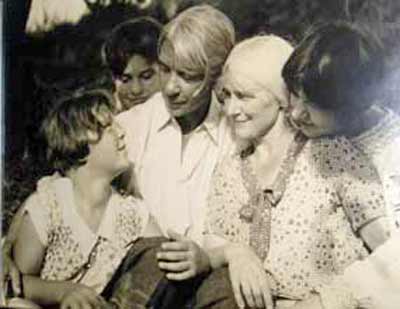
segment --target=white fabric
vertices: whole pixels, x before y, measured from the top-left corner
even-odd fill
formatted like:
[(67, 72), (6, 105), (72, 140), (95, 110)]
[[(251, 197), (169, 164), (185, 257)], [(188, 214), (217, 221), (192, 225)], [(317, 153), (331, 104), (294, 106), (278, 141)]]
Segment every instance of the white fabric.
[[(144, 198), (145, 202), (165, 233), (169, 229), (186, 235), (201, 244), (206, 201), (212, 174), (218, 159), (227, 147), (231, 144), (226, 120), (216, 99), (213, 97), (209, 112), (204, 122), (189, 135), (184, 136), (178, 124), (169, 114), (162, 95), (158, 93), (144, 104), (135, 107), (119, 115), (118, 119), (126, 131), (126, 140), (129, 156), (132, 161), (140, 192)], [(185, 137), (185, 145), (182, 144)]]
[(353, 293), (360, 302), (370, 304), (368, 308), (377, 309), (398, 309), (400, 305), (400, 233), (396, 232), (387, 242), (375, 250), (368, 258), (363, 261), (357, 262), (346, 269), (341, 281), (338, 281), (339, 284), (348, 286)]
[(365, 153), (375, 166), (380, 177), (384, 188), (384, 195), (388, 208), (388, 213), (393, 214), (393, 219), (392, 226), (395, 227), (395, 222), (400, 223), (400, 117), (388, 109), (384, 109), (385, 117), (375, 126), (351, 140), (357, 147)]
[(93, 232), (78, 213), (74, 201), (72, 182), (67, 178), (56, 174), (49, 177), (44, 177), (39, 181), (37, 190), (25, 205), (25, 209), (29, 214), (40, 240), (46, 248), (44, 259), (40, 275), (41, 279), (79, 282), (91, 287), (100, 293), (112, 276), (134, 241), (142, 235), (149, 219), (148, 212), (142, 201), (129, 197), (123, 197), (113, 190), (97, 232)]

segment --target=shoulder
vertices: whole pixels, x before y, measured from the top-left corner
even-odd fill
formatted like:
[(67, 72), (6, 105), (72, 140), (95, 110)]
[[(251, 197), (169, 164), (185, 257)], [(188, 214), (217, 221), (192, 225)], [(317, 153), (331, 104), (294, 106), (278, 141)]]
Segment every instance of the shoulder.
[[(49, 236), (54, 227), (58, 226), (61, 221), (61, 203), (59, 194), (57, 192), (57, 186), (62, 185), (65, 178), (56, 173), (50, 176), (45, 176), (38, 181), (36, 191), (28, 197), (23, 206), (24, 207), (24, 211), (28, 213), (42, 243), (42, 244), (47, 245)], [(64, 195), (60, 198), (66, 198)]]
[(142, 235), (148, 223), (149, 219), (149, 213), (146, 207), (144, 202), (140, 199), (129, 196), (122, 196), (117, 193), (114, 197), (114, 202), (112, 206), (114, 210), (115, 214), (116, 233), (120, 242), (126, 244), (134, 240), (138, 237)]
[(309, 141), (307, 147), (310, 156), (313, 162), (325, 173), (329, 173), (332, 175), (339, 175), (347, 173), (350, 173), (354, 175), (361, 173), (367, 175), (375, 175), (375, 170), (372, 164), (362, 151), (358, 150), (353, 144), (352, 142), (345, 137), (339, 136), (338, 137), (314, 139)]
[(143, 200), (140, 199), (130, 195), (123, 195), (117, 192), (113, 192), (114, 196), (113, 197), (115, 201), (115, 203), (114, 207), (116, 207), (121, 211), (127, 211), (138, 208), (138, 207), (142, 207), (144, 203)]
[(147, 216), (147, 208), (144, 201), (141, 199), (134, 197), (130, 195), (128, 196), (124, 196), (120, 194), (115, 192), (114, 199), (114, 203), (113, 207), (119, 216), (125, 217), (129, 221), (136, 221), (142, 219)]
[(239, 200), (242, 201), (246, 201), (248, 197), (247, 191), (245, 185), (245, 181), (243, 178), (244, 169), (243, 165), (244, 163), (237, 151), (232, 151), (225, 154), (225, 156), (218, 162), (213, 174), (213, 176), (211, 180), (210, 191), (208, 195), (208, 203), (211, 208), (217, 209), (229, 206), (232, 210), (235, 206), (230, 202)]
[(221, 153), (214, 170), (214, 176), (216, 175), (225, 179), (231, 178), (235, 178), (234, 175), (240, 172), (240, 167), (242, 163), (242, 160), (240, 156), (240, 146), (234, 141), (228, 138), (224, 142), (225, 147)]
[(347, 155), (352, 154), (358, 155), (360, 153), (352, 143), (346, 137), (342, 136), (338, 136), (334, 137), (327, 137), (314, 139), (310, 139), (308, 142), (310, 150), (312, 151), (313, 155), (320, 155), (317, 157), (335, 157), (333, 156), (339, 157)]
[(158, 110), (164, 107), (164, 100), (160, 92), (154, 95), (148, 100), (145, 103), (137, 105), (133, 107), (128, 110), (121, 113), (117, 116), (117, 120), (122, 124), (128, 124), (132, 125), (132, 120), (133, 122), (146, 120), (149, 121), (149, 118), (156, 115)]
[(66, 178), (61, 176), (59, 173), (54, 173), (54, 174), (47, 176), (42, 177), (37, 183), (35, 194), (37, 198), (43, 200), (44, 203), (47, 204), (54, 200), (56, 200), (56, 196), (57, 186), (60, 186)]
[(373, 156), (379, 155), (381, 153), (388, 147), (394, 144), (398, 145), (400, 137), (400, 117), (393, 112), (392, 110), (388, 109), (380, 109), (384, 115), (380, 121), (374, 126), (356, 136), (352, 137), (352, 141), (362, 150), (368, 155)]
[(54, 225), (58, 225), (62, 222), (69, 217), (69, 213), (74, 202), (73, 184), (70, 178), (62, 176), (58, 173), (52, 174), (54, 175), (44, 177), (39, 181), (37, 186), (38, 204), (36, 207), (40, 207), (44, 209), (43, 210), (49, 217), (50, 222)]

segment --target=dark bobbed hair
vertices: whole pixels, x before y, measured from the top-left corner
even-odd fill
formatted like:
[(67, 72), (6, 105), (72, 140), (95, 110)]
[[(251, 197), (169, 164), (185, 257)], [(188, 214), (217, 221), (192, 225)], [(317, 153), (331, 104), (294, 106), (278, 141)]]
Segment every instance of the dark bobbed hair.
[(381, 44), (376, 37), (355, 25), (345, 22), (333, 22), (320, 25), (310, 31), (297, 47), (283, 68), (282, 75), (290, 92), (298, 96), (302, 91), (305, 96), (306, 103), (311, 104), (320, 109), (345, 113), (351, 111), (360, 112), (369, 107), (379, 98), (384, 67), (382, 48)]
[(122, 75), (124, 70), (130, 59), (133, 55), (140, 55), (154, 63), (158, 58), (158, 42), (162, 26), (158, 21), (150, 17), (140, 17), (121, 23), (115, 27), (106, 41), (103, 47), (103, 55), (105, 63), (109, 66), (114, 76), (118, 76)]
[(97, 88), (96, 90), (80, 91), (60, 100), (50, 112), (44, 121), (41, 128), (47, 145), (47, 158), (56, 170), (64, 174), (72, 168), (77, 167), (85, 163), (85, 159), (89, 153), (89, 143), (95, 143), (100, 139), (105, 128), (112, 123), (115, 106), (111, 93)]

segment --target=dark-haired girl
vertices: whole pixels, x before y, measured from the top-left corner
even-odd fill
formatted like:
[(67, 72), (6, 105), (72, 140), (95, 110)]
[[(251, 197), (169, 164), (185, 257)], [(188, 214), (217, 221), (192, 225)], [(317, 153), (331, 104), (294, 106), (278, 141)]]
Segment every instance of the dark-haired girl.
[(162, 25), (155, 20), (149, 17), (142, 17), (122, 23), (115, 28), (106, 42), (104, 46), (104, 60), (111, 70), (115, 82), (117, 99), (120, 106), (120, 111), (126, 110), (137, 104), (142, 104), (154, 94), (160, 90), (160, 83), (158, 71), (158, 40)]

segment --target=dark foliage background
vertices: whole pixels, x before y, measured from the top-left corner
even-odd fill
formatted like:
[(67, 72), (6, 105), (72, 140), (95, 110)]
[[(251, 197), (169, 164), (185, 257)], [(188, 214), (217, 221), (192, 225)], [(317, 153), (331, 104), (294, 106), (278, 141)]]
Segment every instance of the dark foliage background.
[(398, 45), (400, 41), (400, 1), (396, 0), (198, 0), (151, 0), (145, 9), (139, 7), (141, 0), (86, 0), (90, 5), (91, 13), (83, 18), (77, 25), (67, 24), (60, 25), (49, 32), (39, 32), (29, 36), (25, 35), (23, 31), (30, 0), (5, 1), (6, 85), (5, 125), (6, 130), (4, 154), (3, 200), (3, 230), (7, 229), (9, 220), (15, 210), (34, 189), (37, 179), (50, 171), (44, 159), (39, 132), (40, 123), (56, 98), (84, 85), (111, 87), (111, 81), (101, 61), (100, 48), (109, 31), (121, 21), (141, 15), (151, 15), (163, 22), (185, 8), (201, 3), (207, 3), (215, 6), (230, 16), (236, 26), (239, 40), (252, 35), (264, 32), (272, 32), (283, 36), (294, 42), (298, 41), (309, 27), (317, 23), (340, 19), (349, 20), (359, 23), (379, 37), (385, 46), (387, 64), (386, 103), (397, 111), (398, 73), (399, 69)]

